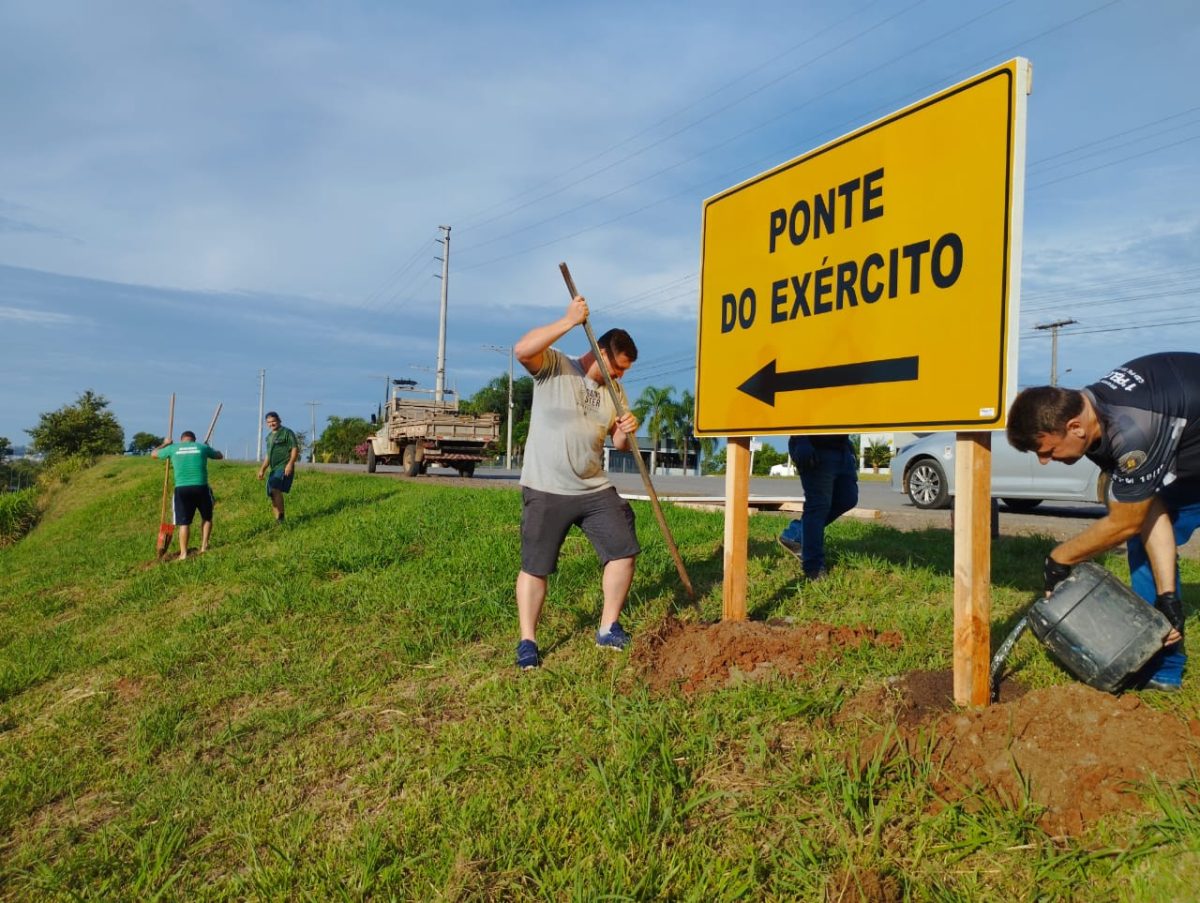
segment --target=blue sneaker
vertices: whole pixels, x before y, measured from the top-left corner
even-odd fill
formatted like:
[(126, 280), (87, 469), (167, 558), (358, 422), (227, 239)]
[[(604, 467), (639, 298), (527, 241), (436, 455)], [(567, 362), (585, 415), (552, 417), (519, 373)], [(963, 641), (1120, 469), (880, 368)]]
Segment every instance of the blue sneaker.
[(1146, 690), (1171, 693), (1177, 693), (1181, 691), (1181, 684), (1166, 680), (1150, 679), (1140, 688)]
[(604, 648), (608, 648), (620, 651), (624, 650), (631, 641), (631, 637), (621, 626), (618, 622), (614, 622), (607, 630), (596, 634), (596, 646)]
[(532, 670), (540, 666), (540, 659), (538, 647), (534, 641), (530, 640), (521, 640), (517, 645), (516, 662), (517, 666), (522, 670)]
[(778, 538), (779, 545), (789, 552), (799, 561), (803, 564), (802, 543), (788, 538), (784, 535), (780, 535)]

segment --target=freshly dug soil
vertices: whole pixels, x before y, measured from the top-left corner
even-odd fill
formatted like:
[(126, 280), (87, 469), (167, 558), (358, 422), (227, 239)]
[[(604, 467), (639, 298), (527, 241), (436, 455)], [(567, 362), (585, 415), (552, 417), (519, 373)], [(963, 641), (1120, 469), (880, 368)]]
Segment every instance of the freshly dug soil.
[(1152, 778), (1167, 784), (1181, 782), (1200, 762), (1200, 723), (1151, 709), (1135, 693), (1116, 697), (1076, 683), (1024, 692), (1017, 685), (1001, 691), (1001, 702), (981, 710), (956, 710), (938, 687), (949, 686), (949, 672), (915, 672), (849, 699), (837, 719), (842, 723), (861, 721), (878, 723), (880, 713), (897, 724), (898, 742), (911, 750), (922, 748), (921, 736), (932, 740), (934, 756), (942, 763), (932, 787), (943, 800), (975, 805), (979, 792), (1008, 806), (1020, 806), (1026, 783), (1031, 801), (1044, 810), (1038, 825), (1051, 834), (1078, 835), (1103, 815), (1144, 808), (1137, 789)]
[(895, 631), (882, 632), (866, 627), (842, 627), (820, 623), (790, 624), (784, 621), (687, 624), (668, 616), (657, 628), (642, 637), (634, 652), (634, 660), (652, 689), (662, 691), (678, 687), (686, 694), (733, 685), (742, 681), (759, 681), (779, 677), (794, 679), (802, 676), (812, 662), (836, 656), (841, 650), (868, 643), (897, 649), (903, 638)]
[[(893, 722), (909, 727), (919, 727), (938, 714), (957, 711), (953, 691), (953, 672), (947, 671), (914, 671), (887, 679), (882, 686), (862, 690), (846, 702), (834, 720), (840, 724), (861, 721), (872, 722), (878, 725)], [(1015, 680), (1005, 677), (1001, 683), (999, 700), (1007, 703), (1026, 694), (1026, 688)]]
[[(1053, 835), (1078, 835), (1104, 815), (1141, 810), (1144, 806), (1138, 790), (1152, 778), (1167, 784), (1182, 782), (1200, 765), (1200, 722), (1155, 710), (1134, 693), (1116, 697), (1076, 683), (1029, 691), (1011, 679), (1001, 683), (1000, 702), (978, 711), (954, 706), (952, 674), (948, 671), (913, 671), (862, 691), (845, 702), (834, 723), (864, 731), (859, 754), (870, 755), (884, 743), (916, 753), (930, 746), (939, 765), (932, 787), (941, 800), (977, 807), (985, 797), (1012, 808), (1021, 807), (1027, 787), (1030, 800), (1042, 811), (1038, 825)], [(670, 616), (655, 629), (641, 634), (632, 657), (652, 690), (680, 690), (686, 694), (717, 689), (748, 680), (802, 679), (812, 665), (867, 643), (896, 649), (902, 641), (898, 632), (815, 623), (793, 624), (781, 621), (685, 624)], [(847, 892), (861, 894), (862, 888), (834, 881), (828, 890), (834, 899)], [(888, 882), (881, 882), (879, 899), (889, 899)]]

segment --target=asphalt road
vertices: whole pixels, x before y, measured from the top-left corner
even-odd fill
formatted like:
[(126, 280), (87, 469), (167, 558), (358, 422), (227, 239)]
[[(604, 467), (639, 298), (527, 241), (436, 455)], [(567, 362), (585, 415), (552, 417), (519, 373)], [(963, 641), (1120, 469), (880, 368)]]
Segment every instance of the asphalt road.
[[(1032, 512), (1019, 514), (1010, 512), (1001, 504), (999, 511), (999, 527), (1002, 535), (1038, 534), (1065, 540), (1105, 513), (1102, 505), (1084, 503), (1046, 502)], [(950, 527), (950, 510), (926, 511), (917, 508), (903, 495), (892, 490), (889, 483), (865, 479), (860, 482), (860, 501), (855, 513), (903, 530)], [(515, 490), (519, 488), (519, 471), (487, 467), (478, 468), (474, 477), (466, 479), (449, 469), (433, 468), (425, 475), (413, 478), (404, 477), (398, 467), (380, 466), (375, 477), (436, 482), (470, 487)], [(651, 479), (660, 500), (675, 497), (707, 497), (723, 500), (725, 484), (724, 476), (676, 476), (658, 474)], [(804, 494), (797, 478), (753, 477), (750, 482), (750, 497), (802, 500)], [(610, 473), (611, 480), (624, 495), (644, 495), (645, 491), (639, 473)], [(333, 471), (366, 473), (363, 465), (305, 464), (301, 468), (310, 467)], [(1200, 541), (1198, 537), (1183, 550), (1190, 557), (1200, 557)]]

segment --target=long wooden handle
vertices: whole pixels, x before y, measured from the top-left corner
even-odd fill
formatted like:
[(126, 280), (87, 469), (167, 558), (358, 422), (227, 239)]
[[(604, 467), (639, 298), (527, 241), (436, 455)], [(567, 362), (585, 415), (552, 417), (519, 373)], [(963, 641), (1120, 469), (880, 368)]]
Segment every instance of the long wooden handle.
[(218, 404), (204, 438), (204, 444), (209, 444), (219, 416), (223, 407), (223, 403), (218, 403)]
[[(170, 471), (170, 459), (165, 460), (163, 489), (160, 518), (160, 523), (165, 523), (168, 495)], [(173, 426), (175, 403), (175, 394), (171, 393), (169, 412), (168, 442), (170, 442), (173, 435)]]
[[(679, 575), (689, 598), (695, 598), (695, 592), (676, 544), (664, 516), (660, 503), (641, 455), (635, 436), (629, 437), (633, 444), (633, 457), (636, 462), (657, 522), (667, 544)], [(616, 388), (595, 337), (589, 321), (585, 318), (583, 325), (593, 354), (597, 361), (619, 419), (625, 416), (628, 412)], [(569, 292), (573, 299), (578, 293), (566, 263), (561, 262), (560, 269)]]

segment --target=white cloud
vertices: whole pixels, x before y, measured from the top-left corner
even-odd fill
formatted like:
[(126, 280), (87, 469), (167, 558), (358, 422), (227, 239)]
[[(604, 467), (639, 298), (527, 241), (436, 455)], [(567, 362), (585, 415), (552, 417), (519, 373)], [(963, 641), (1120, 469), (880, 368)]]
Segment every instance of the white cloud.
[(40, 326), (55, 327), (84, 324), (89, 322), (88, 318), (37, 309), (6, 306), (0, 306), (0, 319), (8, 320)]

